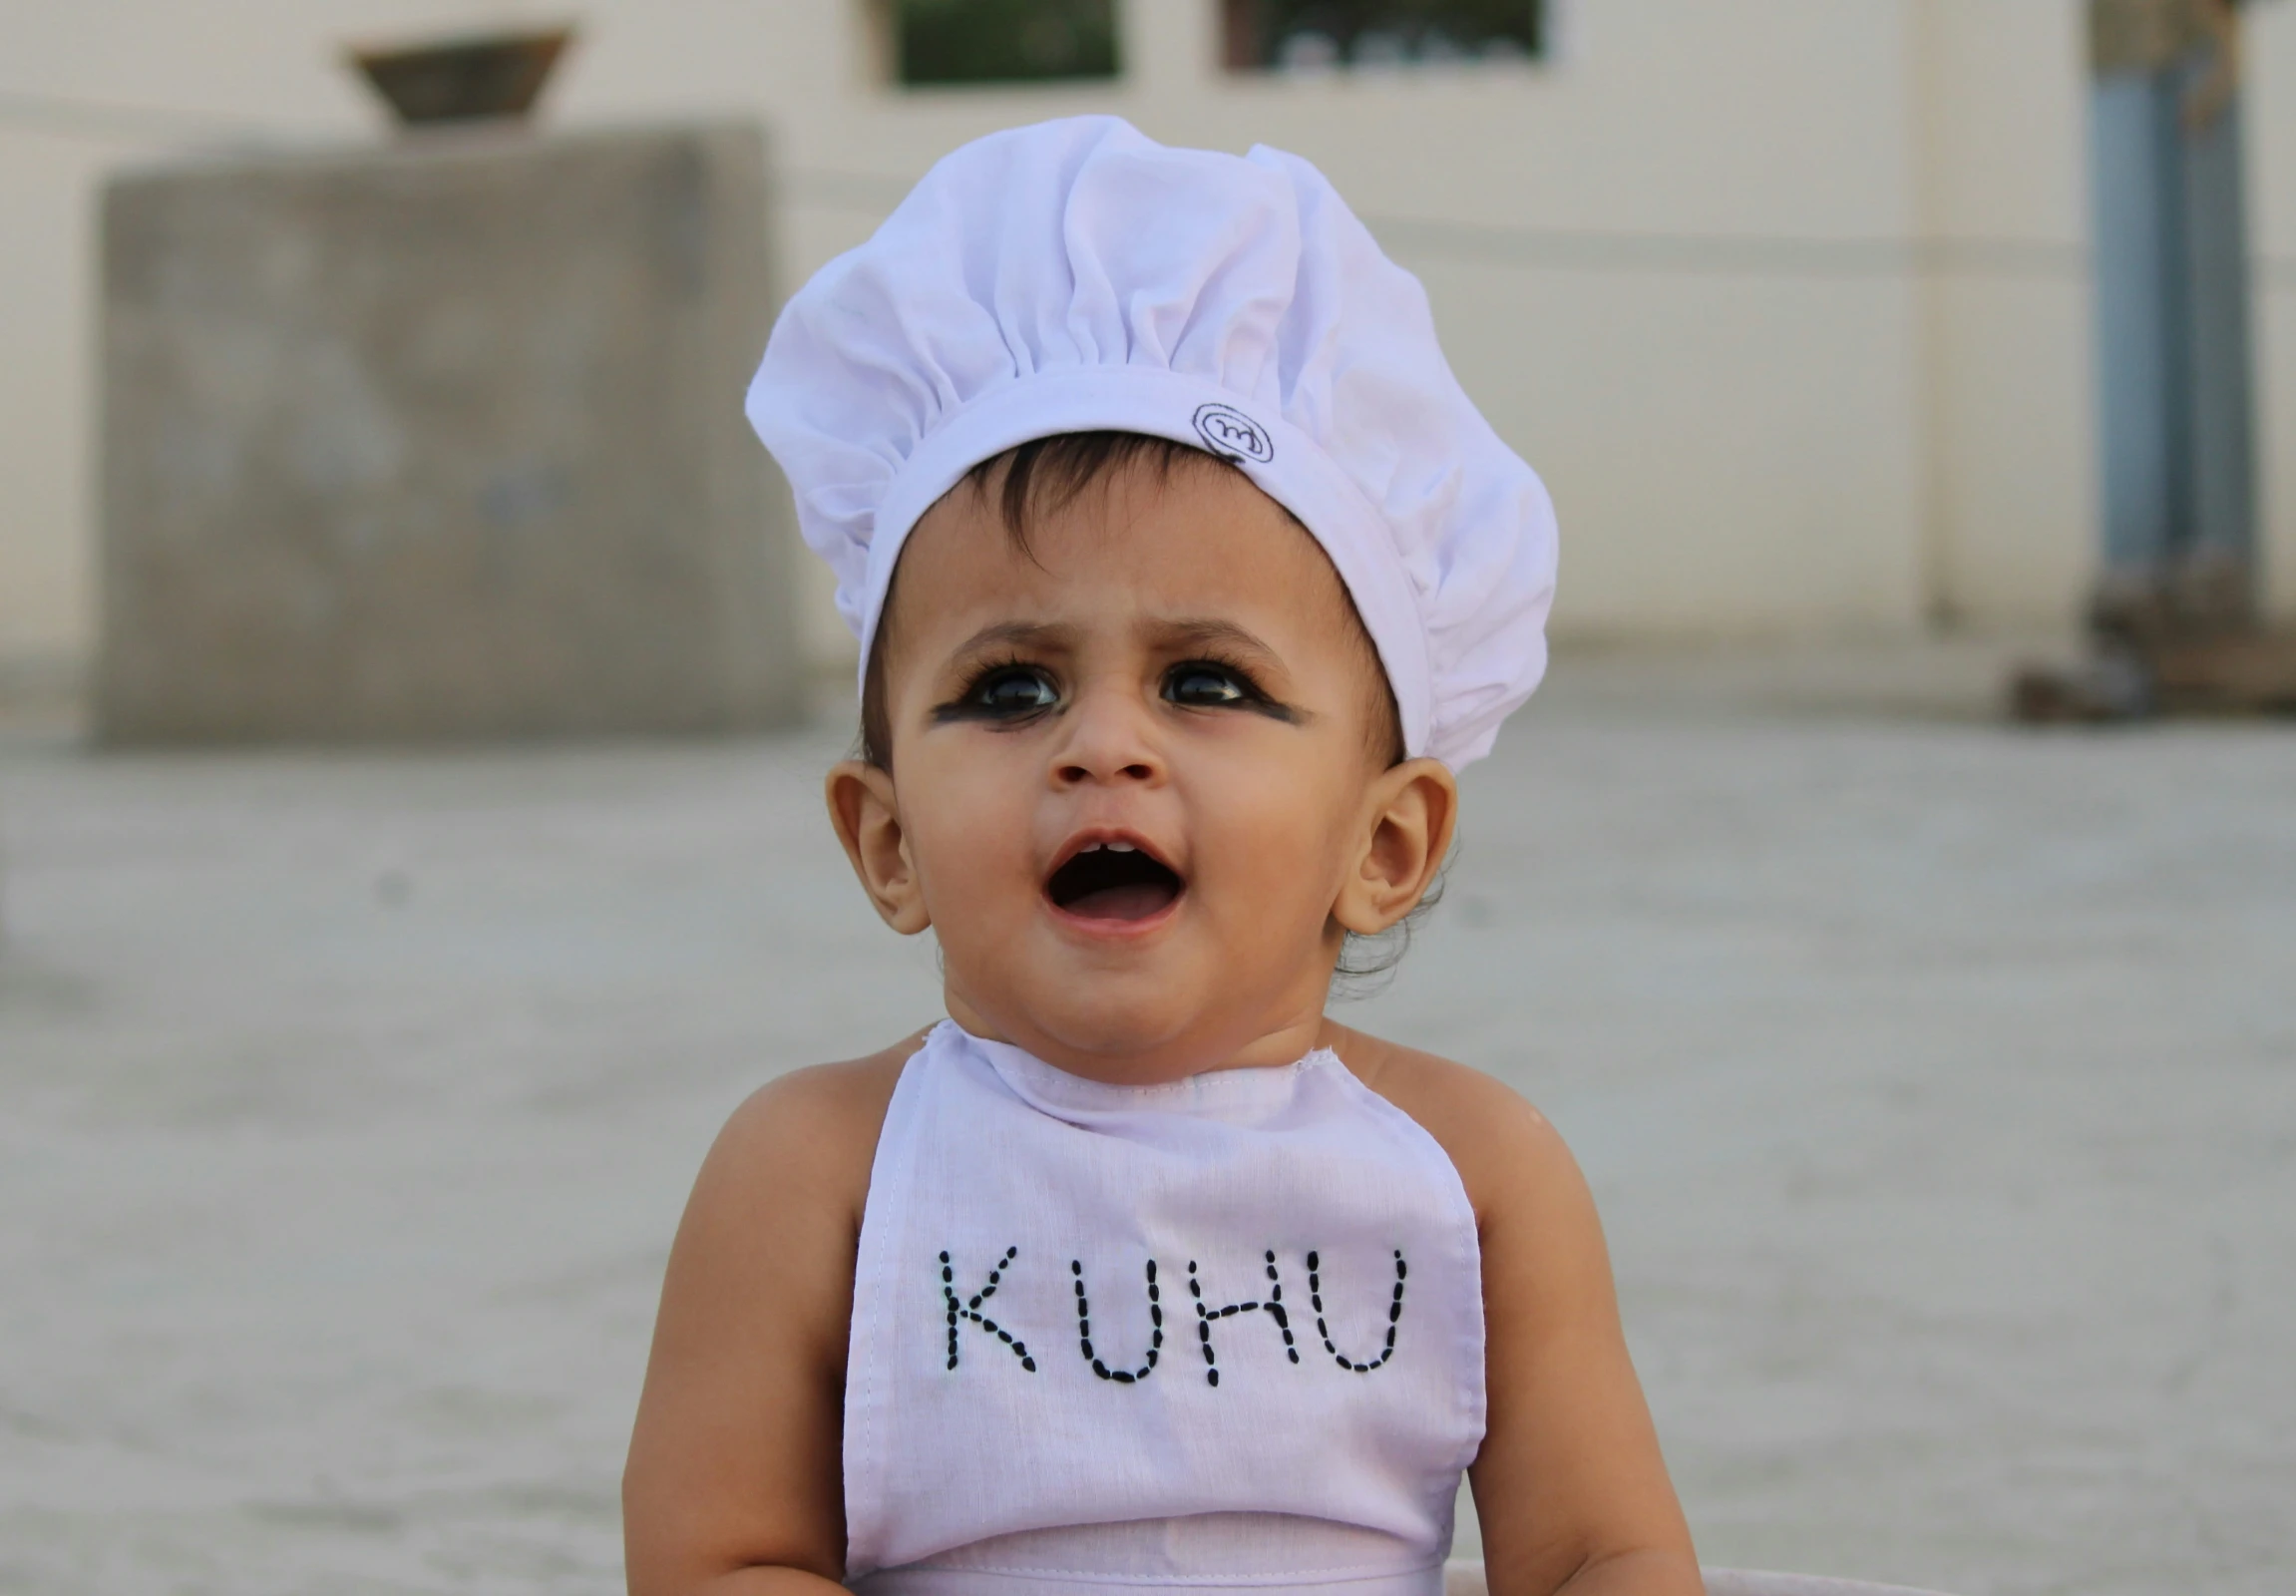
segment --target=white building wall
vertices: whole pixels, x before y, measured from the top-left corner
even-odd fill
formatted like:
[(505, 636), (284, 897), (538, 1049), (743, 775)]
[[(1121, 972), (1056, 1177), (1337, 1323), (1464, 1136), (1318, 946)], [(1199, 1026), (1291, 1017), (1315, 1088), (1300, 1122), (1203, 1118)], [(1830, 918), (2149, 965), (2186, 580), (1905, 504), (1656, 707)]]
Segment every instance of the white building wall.
[[(783, 163), (778, 244), (791, 282), (865, 235), (930, 160), (965, 138), (1011, 123), (1086, 109), (1116, 109), (1162, 139), (1235, 149), (1266, 140), (1316, 159), (1429, 290), (1462, 381), (1551, 483), (1565, 519), (1563, 632), (1712, 634), (1907, 630), (1940, 616), (1993, 627), (2064, 619), (2091, 570), (2094, 509), (2081, 0), (1573, 0), (1567, 59), (1550, 66), (1301, 81), (1231, 78), (1218, 71), (1213, 0), (1129, 0), (1125, 79), (1115, 86), (901, 94), (882, 83), (864, 0), (590, 0), (583, 39), (546, 108), (562, 124), (737, 114), (769, 122)], [(398, 0), (247, 0), (225, 9), (134, 0), (0, 10), (0, 656), (89, 645), (94, 396), (88, 391), (94, 187), (104, 168), (220, 137), (369, 138), (381, 120), (336, 59), (342, 40), (558, 16), (557, 7)], [(2255, 142), (2267, 396), (2296, 393), (2296, 7), (2264, 6), (2256, 24)], [(2275, 581), (2296, 606), (2296, 400), (2267, 409)], [(841, 646), (824, 601), (814, 606), (818, 649)]]
[(2098, 510), (2092, 313), (2088, 256), (2087, 5), (2080, 0), (1924, 0), (1910, 9), (1920, 139), (1917, 215), (1925, 303), (1924, 376), (1929, 479), (1927, 575), (1939, 616), (1982, 627), (2068, 616), (2094, 571)]
[(111, 149), (88, 139), (29, 136), (0, 123), (0, 672), (20, 662), (44, 663), (84, 652), (95, 613), (90, 583), (92, 352), (89, 197)]

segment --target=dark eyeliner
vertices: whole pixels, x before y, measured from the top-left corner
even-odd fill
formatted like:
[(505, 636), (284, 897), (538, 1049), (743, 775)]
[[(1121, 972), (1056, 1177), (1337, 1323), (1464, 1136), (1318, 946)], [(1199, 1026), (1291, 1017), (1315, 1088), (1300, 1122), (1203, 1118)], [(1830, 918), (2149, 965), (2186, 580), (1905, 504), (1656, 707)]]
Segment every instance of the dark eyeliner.
[[(931, 711), (936, 725), (982, 719), (1005, 727), (1030, 722), (1058, 706), (1058, 688), (1042, 665), (1015, 656), (1005, 656), (985, 663), (969, 672), (957, 695)], [(1033, 675), (1053, 689), (1055, 702), (1015, 711), (1000, 710), (977, 700), (982, 692), (998, 678), (1017, 673)]]
[[(1301, 712), (1279, 701), (1267, 693), (1251, 670), (1240, 663), (1212, 653), (1193, 655), (1166, 668), (1164, 678), (1167, 700), (1182, 708), (1217, 710), (1249, 710), (1289, 724), (1298, 724), (1303, 718)], [(1229, 677), (1243, 694), (1239, 699), (1227, 704), (1183, 704), (1169, 697), (1172, 685), (1182, 673), (1199, 667)]]

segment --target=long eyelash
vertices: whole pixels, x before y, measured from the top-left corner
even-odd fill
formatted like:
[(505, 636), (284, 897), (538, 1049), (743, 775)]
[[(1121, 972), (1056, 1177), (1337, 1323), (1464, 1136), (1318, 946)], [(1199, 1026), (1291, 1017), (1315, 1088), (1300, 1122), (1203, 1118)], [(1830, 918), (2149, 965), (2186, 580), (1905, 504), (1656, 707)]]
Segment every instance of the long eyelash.
[(1227, 674), (1243, 689), (1247, 697), (1257, 700), (1266, 700), (1268, 696), (1251, 669), (1239, 660), (1216, 651), (1207, 651), (1194, 654), (1170, 667), (1168, 674), (1180, 672), (1192, 666), (1209, 666)]
[(1297, 723), (1301, 717), (1299, 711), (1277, 700), (1262, 687), (1253, 671), (1236, 658), (1213, 649), (1193, 654), (1169, 667), (1167, 675), (1194, 666), (1211, 666), (1231, 676), (1244, 693), (1243, 707), (1287, 723)]
[[(989, 713), (971, 700), (985, 684), (998, 675), (1017, 670), (1043, 670), (1038, 662), (1012, 652), (988, 658), (970, 672), (955, 697), (932, 710), (935, 721), (940, 724)], [(1018, 720), (1027, 716), (1008, 716), (999, 719)]]
[(991, 678), (1009, 672), (1027, 670), (1041, 670), (1041, 666), (1037, 661), (1023, 657), (1014, 651), (988, 657), (971, 670), (954, 701), (962, 702), (978, 692)]

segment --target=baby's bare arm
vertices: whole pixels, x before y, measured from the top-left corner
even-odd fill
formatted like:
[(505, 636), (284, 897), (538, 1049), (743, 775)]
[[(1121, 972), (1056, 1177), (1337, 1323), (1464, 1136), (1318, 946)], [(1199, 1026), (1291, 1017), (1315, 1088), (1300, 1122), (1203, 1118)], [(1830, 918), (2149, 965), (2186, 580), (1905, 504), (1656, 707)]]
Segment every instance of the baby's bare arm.
[(631, 1596), (829, 1596), (844, 1572), (841, 1405), (856, 1248), (878, 1133), (902, 1064), (919, 1042), (916, 1037), (872, 1058), (797, 1072), (759, 1090), (735, 1112), (705, 1160), (673, 1245), (623, 1484), (626, 1565)]
[(1333, 1044), (1360, 1079), (1420, 1123), (1450, 1155), (1478, 1215), (1486, 1322), (1487, 1434), (1471, 1474), (1491, 1596), (1703, 1596), (1695, 1553), (1625, 1345), (1606, 1248), (1590, 1192), (1560, 1135), (1532, 1106), (1497, 1081), (1454, 1063), (1333, 1027)]

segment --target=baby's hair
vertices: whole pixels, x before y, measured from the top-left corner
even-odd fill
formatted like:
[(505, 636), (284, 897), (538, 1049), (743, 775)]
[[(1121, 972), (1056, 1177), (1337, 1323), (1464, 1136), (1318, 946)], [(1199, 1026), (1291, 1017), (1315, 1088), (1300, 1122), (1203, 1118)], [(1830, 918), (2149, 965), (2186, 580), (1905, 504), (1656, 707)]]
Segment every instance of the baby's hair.
[(1447, 860), (1433, 882), (1404, 918), (1386, 931), (1369, 936), (1348, 932), (1334, 972), (1331, 991), (1334, 998), (1353, 1000), (1374, 997), (1386, 989), (1405, 956), (1420, 924), (1440, 902), (1447, 884), (1451, 860)]
[(1063, 511), (1095, 483), (1144, 465), (1162, 485), (1176, 469), (1194, 466), (1233, 466), (1200, 448), (1164, 438), (1130, 432), (1101, 430), (1061, 434), (1026, 442), (977, 465), (967, 473), (963, 484), (985, 498), (994, 484), (1003, 523), (1018, 552), (1033, 558), (1027, 539), (1035, 517)]

